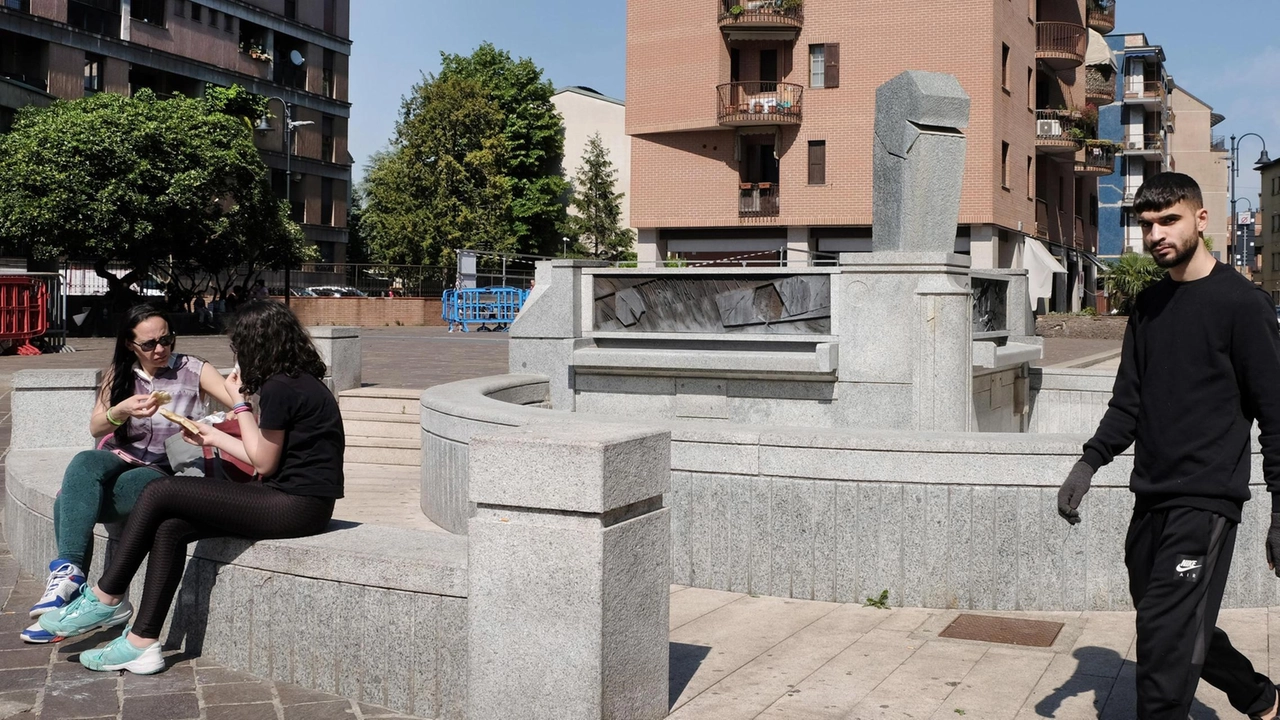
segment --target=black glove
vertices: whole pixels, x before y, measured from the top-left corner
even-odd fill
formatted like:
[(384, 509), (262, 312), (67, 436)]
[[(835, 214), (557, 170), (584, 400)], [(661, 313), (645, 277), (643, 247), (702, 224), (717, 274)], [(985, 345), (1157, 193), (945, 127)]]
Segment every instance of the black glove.
[(1276, 573), (1277, 577), (1280, 577), (1280, 513), (1274, 512), (1271, 515), (1271, 521), (1265, 543), (1266, 557), (1269, 565)]
[[(1058, 513), (1071, 524), (1078, 524), (1081, 520), (1077, 509), (1084, 495), (1089, 491), (1094, 470), (1082, 460), (1074, 465), (1060, 488), (1058, 495)], [(1280, 552), (1280, 544), (1276, 547)]]

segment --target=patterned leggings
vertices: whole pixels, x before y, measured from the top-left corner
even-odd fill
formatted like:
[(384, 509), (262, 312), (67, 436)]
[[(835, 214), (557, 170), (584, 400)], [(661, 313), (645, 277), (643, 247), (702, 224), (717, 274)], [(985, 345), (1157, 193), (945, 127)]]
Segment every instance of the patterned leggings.
[(131, 630), (142, 638), (157, 639), (184, 571), (186, 546), (191, 541), (207, 537), (230, 536), (254, 540), (300, 537), (317, 534), (325, 530), (332, 515), (334, 499), (292, 495), (255, 483), (241, 484), (225, 480), (187, 477), (167, 477), (152, 481), (147, 485), (129, 517), (117, 551), (98, 585), (104, 593), (123, 596), (145, 557), (150, 553), (142, 598)]

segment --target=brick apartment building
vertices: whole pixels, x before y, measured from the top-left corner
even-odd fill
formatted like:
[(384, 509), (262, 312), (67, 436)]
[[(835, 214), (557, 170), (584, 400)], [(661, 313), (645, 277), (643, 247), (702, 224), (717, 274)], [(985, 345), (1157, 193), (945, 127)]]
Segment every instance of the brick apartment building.
[(1256, 216), (1256, 224), (1255, 246), (1260, 267), (1255, 279), (1261, 282), (1261, 287), (1271, 295), (1276, 305), (1280, 308), (1280, 160), (1276, 160), (1255, 167), (1261, 174), (1261, 188)]
[[(1054, 276), (1051, 308), (1072, 310), (1092, 303), (1097, 227), (1097, 178), (1113, 172), (1113, 148), (1088, 142), (1097, 135), (1085, 109), (1090, 102), (1105, 104), (1114, 96), (1114, 64), (1105, 43), (1097, 67), (1085, 65), (1090, 38), (1113, 30), (1115, 5), (1108, 0), (947, 0), (916, 4), (878, 0), (707, 0), (650, 0), (628, 4), (627, 132), (633, 136), (631, 213), (642, 264), (674, 255), (700, 261), (742, 256), (798, 264), (832, 262), (835, 253), (869, 250), (872, 219), (872, 159), (875, 88), (906, 69), (953, 73), (971, 98), (966, 165), (956, 250), (971, 253), (974, 267), (1029, 267)], [(1088, 84), (1091, 72), (1105, 79)]]
[(272, 174), (272, 185), (283, 200), (289, 182), (293, 216), (327, 261), (346, 259), (346, 219), (352, 161), (347, 149), (349, 115), (348, 84), (350, 0), (0, 0), (0, 132), (9, 126), (16, 106), (49, 98), (75, 99), (98, 92), (130, 94), (147, 87), (162, 96), (179, 93), (188, 97), (201, 96), (207, 83), (223, 86), (240, 85), (257, 94), (289, 102), (294, 122), (311, 123), (297, 127), (292, 138), (291, 178), (286, 177), (281, 102), (271, 101), (271, 130), (255, 132), (255, 142)]

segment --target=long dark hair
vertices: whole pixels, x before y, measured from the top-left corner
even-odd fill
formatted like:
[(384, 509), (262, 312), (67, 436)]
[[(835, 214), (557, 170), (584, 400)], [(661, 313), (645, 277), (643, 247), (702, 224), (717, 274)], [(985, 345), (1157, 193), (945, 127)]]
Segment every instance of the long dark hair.
[(326, 367), (307, 333), (291, 310), (278, 301), (260, 299), (247, 301), (239, 307), (229, 331), (230, 345), (240, 367), (241, 393), (247, 395), (257, 392), (269, 377), (282, 373), (295, 378), (307, 373), (322, 381), (326, 371)]
[[(103, 388), (108, 409), (135, 394), (135, 374), (132, 369), (137, 360), (137, 356), (129, 345), (135, 340), (134, 331), (139, 324), (151, 318), (160, 318), (171, 328), (167, 314), (157, 306), (145, 303), (130, 307), (119, 327), (110, 368), (110, 383)], [(128, 433), (128, 421), (113, 430), (113, 436), (118, 443), (124, 444), (129, 442)]]

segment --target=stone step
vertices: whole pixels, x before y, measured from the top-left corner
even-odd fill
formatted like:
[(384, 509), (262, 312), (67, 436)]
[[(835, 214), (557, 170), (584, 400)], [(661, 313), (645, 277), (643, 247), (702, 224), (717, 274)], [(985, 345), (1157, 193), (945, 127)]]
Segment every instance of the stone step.
[[(421, 430), (416, 417), (373, 414), (359, 414), (374, 417), (379, 419), (358, 419), (350, 416), (358, 413), (343, 413), (344, 428), (348, 436), (360, 436), (378, 438), (390, 438), (411, 440), (416, 443), (420, 442)], [(411, 422), (405, 422), (399, 418), (409, 418)]]
[(386, 397), (355, 395), (349, 395), (342, 393), (339, 399), (339, 406), (345, 418), (350, 413), (374, 413), (403, 418), (416, 419), (420, 417), (421, 407), (418, 395), (411, 398), (397, 397)]
[(351, 445), (352, 438), (348, 438), (348, 444), (345, 451), (344, 459), (346, 464), (369, 464), (392, 465), (410, 467), (419, 467), (421, 462), (421, 452), (418, 447), (408, 448), (380, 446)]
[(346, 438), (346, 447), (367, 447), (397, 449), (411, 449), (418, 450), (421, 446), (420, 439), (416, 436), (412, 438), (393, 438), (355, 434), (348, 431)]

